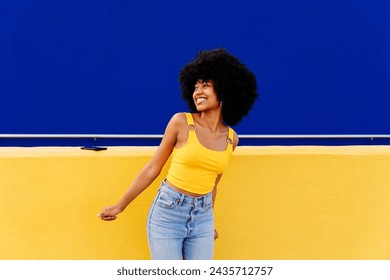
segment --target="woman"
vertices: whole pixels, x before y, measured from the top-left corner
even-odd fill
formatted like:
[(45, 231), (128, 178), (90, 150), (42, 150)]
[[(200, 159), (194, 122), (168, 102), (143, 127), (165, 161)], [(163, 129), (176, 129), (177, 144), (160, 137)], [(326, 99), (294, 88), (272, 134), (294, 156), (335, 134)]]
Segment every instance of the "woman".
[(118, 214), (124, 211), (127, 206), (158, 177), (164, 165), (172, 153), (171, 164), (166, 178), (162, 183), (157, 195), (150, 209), (147, 224), (149, 248), (153, 259), (213, 259), (214, 240), (218, 235), (214, 228), (213, 207), (217, 191), (217, 186), (233, 152), (239, 141), (237, 134), (229, 126), (238, 124), (244, 116), (248, 114), (258, 96), (255, 75), (235, 57), (222, 48), (208, 51), (200, 51), (195, 59), (186, 65), (181, 71), (179, 77), (183, 97), (190, 109), (191, 113), (179, 113), (174, 115), (168, 123), (161, 143), (153, 157), (140, 172), (122, 198), (117, 204), (103, 209), (99, 216), (102, 220), (109, 221), (116, 219)]

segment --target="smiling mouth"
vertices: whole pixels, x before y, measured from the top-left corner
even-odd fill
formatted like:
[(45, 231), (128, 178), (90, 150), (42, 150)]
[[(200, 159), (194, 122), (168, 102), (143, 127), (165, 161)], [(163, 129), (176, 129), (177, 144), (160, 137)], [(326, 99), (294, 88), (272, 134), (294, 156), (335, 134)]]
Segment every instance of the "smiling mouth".
[(197, 104), (200, 104), (204, 102), (205, 100), (206, 102), (206, 98), (201, 97), (196, 99)]

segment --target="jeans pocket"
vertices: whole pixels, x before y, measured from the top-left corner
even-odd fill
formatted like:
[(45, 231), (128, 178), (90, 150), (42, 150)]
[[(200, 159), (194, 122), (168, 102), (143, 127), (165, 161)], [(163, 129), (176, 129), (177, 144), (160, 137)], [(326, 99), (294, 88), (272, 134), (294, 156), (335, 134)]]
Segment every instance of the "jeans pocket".
[(157, 204), (160, 206), (168, 208), (173, 208), (177, 206), (179, 202), (179, 198), (173, 198), (164, 194), (165, 193), (161, 192), (158, 197), (156, 201), (156, 205)]

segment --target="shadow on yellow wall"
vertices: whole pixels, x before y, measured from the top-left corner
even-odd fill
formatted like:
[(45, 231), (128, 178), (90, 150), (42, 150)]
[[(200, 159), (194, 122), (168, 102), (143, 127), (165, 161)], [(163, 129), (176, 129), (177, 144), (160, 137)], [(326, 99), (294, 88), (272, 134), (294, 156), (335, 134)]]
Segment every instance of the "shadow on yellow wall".
[[(390, 146), (311, 147), (301, 147), (238, 147), (229, 167), (220, 183), (215, 209), (216, 227), (220, 236), (215, 245), (215, 259), (273, 259), (390, 259)], [(54, 259), (58, 260), (75, 259), (105, 259), (149, 259), (146, 235), (146, 220), (150, 205), (166, 171), (143, 193), (113, 222), (102, 222), (96, 215), (103, 207), (116, 202), (123, 194), (132, 180), (151, 157), (157, 147), (112, 147), (100, 152), (86, 151), (76, 147), (59, 148), (55, 147), (37, 148), (0, 148), (0, 259)]]

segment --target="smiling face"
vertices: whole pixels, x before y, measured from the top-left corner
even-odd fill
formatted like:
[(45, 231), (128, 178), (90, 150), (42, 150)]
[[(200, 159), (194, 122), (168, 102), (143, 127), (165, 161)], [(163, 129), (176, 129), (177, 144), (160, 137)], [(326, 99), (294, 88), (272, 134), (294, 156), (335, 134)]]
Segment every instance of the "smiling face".
[(195, 83), (195, 87), (193, 95), (193, 99), (196, 107), (199, 112), (203, 111), (218, 108), (220, 107), (218, 98), (214, 88), (214, 82), (211, 80), (198, 80), (196, 84)]

